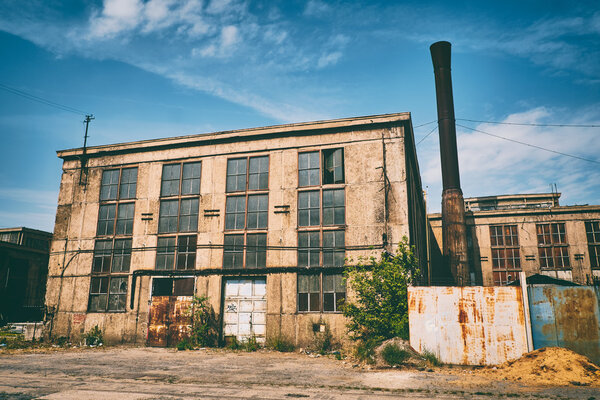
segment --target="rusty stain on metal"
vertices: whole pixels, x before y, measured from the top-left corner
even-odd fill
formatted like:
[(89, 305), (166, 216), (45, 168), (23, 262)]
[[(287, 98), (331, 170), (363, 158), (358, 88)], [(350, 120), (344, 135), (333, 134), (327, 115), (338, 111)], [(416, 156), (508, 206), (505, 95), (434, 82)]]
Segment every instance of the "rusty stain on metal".
[(150, 307), (149, 318), (147, 345), (157, 347), (166, 347), (175, 345), (184, 338), (189, 336), (190, 330), (190, 317), (185, 313), (191, 304), (191, 297), (187, 296), (154, 296)]
[(527, 343), (520, 289), (515, 287), (411, 287), (409, 291), (409, 324), (411, 345), (418, 351), (428, 350), (434, 352), (442, 362), (455, 364), (478, 365), (493, 365), (518, 358), (527, 351)]

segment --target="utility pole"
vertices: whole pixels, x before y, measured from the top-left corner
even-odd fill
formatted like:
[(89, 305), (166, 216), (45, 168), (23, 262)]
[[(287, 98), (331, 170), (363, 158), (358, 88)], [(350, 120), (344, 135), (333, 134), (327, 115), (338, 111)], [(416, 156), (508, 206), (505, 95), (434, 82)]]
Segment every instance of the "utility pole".
[(79, 184), (85, 186), (87, 183), (87, 143), (89, 123), (96, 118), (91, 114), (85, 116), (85, 120), (84, 121), (85, 125), (85, 129), (83, 149), (82, 154), (80, 159), (81, 161), (81, 171), (80, 175)]

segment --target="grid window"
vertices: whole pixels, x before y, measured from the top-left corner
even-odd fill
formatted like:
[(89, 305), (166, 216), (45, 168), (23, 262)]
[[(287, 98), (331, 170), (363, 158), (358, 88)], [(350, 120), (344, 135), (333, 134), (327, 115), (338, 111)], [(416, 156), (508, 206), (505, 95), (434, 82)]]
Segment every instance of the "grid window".
[(96, 312), (101, 312), (107, 310), (108, 291), (108, 287), (109, 277), (92, 277), (91, 282), (89, 304), (89, 311)]
[(109, 290), (108, 303), (108, 311), (120, 311), (125, 310), (126, 305), (127, 289), (127, 277), (114, 277), (114, 276), (110, 278)]
[(123, 204), (118, 204), (118, 210), (116, 224), (116, 235), (132, 235), (134, 214), (134, 203), (127, 203)]
[(269, 160), (268, 156), (263, 156), (261, 157), (251, 157), (249, 160), (248, 187), (248, 190), (268, 190), (268, 176)]
[(299, 173), (299, 187), (312, 186), (317, 186), (320, 184), (319, 173), (320, 168), (319, 167), (320, 162), (319, 151), (314, 151), (316, 152), (299, 153), (298, 163)]
[(323, 266), (343, 266), (345, 259), (345, 253), (344, 249), (345, 245), (345, 231), (323, 231)]
[(122, 272), (128, 272), (130, 267), (131, 259), (132, 239), (116, 239), (114, 243), (114, 247), (112, 263), (111, 272), (115, 273)]
[(180, 209), (179, 214), (179, 223), (178, 232), (190, 232), (197, 231), (198, 222), (199, 198), (192, 198), (190, 199), (181, 199)]
[(515, 280), (521, 268), (520, 261), (520, 254), (517, 225), (493, 225), (489, 227), (490, 229), (490, 235), (494, 284), (498, 286), (506, 285)]
[(179, 195), (180, 180), (181, 164), (174, 164), (172, 165), (163, 165), (161, 185), (161, 196), (165, 197), (170, 196)]
[(130, 168), (122, 169), (121, 175), (121, 179), (119, 193), (119, 199), (132, 199), (136, 197), (137, 177), (138, 170), (136, 166), (136, 168)]
[(102, 175), (100, 195), (100, 200), (103, 201), (115, 200), (117, 199), (119, 184), (119, 174), (120, 170), (107, 170), (103, 171)]
[(223, 268), (262, 268), (266, 266), (266, 253), (267, 233), (255, 231), (266, 230), (268, 226), (268, 194), (269, 172), (269, 156), (257, 156), (231, 159), (227, 161), (226, 186), (227, 195), (225, 209), (225, 231), (243, 231), (239, 233), (224, 235), (224, 247)]
[(316, 226), (320, 225), (320, 210), (319, 191), (303, 191), (298, 193), (298, 226)]
[(266, 267), (266, 246), (267, 234), (247, 234), (246, 243), (247, 241), (246, 250), (246, 268), (262, 268)]
[(311, 231), (309, 232), (298, 232), (298, 266), (305, 267), (316, 267), (320, 265), (320, 231)]
[(178, 236), (177, 253), (176, 257), (177, 261), (175, 269), (180, 270), (187, 270), (195, 268), (196, 255), (197, 241), (197, 235), (191, 236)]
[(298, 312), (340, 312), (345, 300), (346, 294), (345, 283), (342, 274), (324, 274), (298, 275)]
[(323, 225), (341, 225), (345, 224), (345, 196), (344, 189), (332, 189), (330, 190), (323, 190)]
[(100, 205), (99, 210), (99, 215), (97, 229), (97, 236), (104, 236), (113, 235), (114, 231), (114, 225), (116, 213), (116, 204), (108, 204), (104, 205)]
[(181, 189), (181, 195), (199, 195), (200, 191), (201, 164), (200, 162), (199, 162), (192, 163), (183, 163), (183, 171)]
[(176, 245), (176, 237), (159, 237), (157, 243), (156, 266), (156, 270), (169, 270), (173, 269), (175, 259)]
[(600, 268), (600, 221), (589, 221), (585, 222), (589, 254), (591, 267), (595, 269)]
[(244, 234), (238, 234), (236, 235), (224, 235), (224, 255), (223, 268), (243, 268), (244, 238)]
[(89, 304), (88, 308), (90, 312), (124, 311), (126, 308), (126, 301), (128, 284), (128, 280), (127, 276), (110, 276), (106, 277), (92, 277), (91, 279)]
[(344, 183), (344, 174), (343, 153), (343, 149), (330, 149), (326, 150), (323, 150), (323, 184), (335, 184)]
[(226, 200), (226, 207), (225, 230), (231, 230), (244, 229), (245, 225), (245, 214), (246, 196), (229, 196)]
[(239, 159), (229, 159), (227, 165), (226, 191), (231, 192), (246, 191), (246, 170), (247, 158), (241, 158)]
[(268, 194), (262, 194), (260, 195), (248, 195), (248, 208), (246, 228), (249, 229), (267, 229), (268, 209)]
[(164, 200), (160, 202), (159, 219), (159, 226), (158, 233), (173, 232), (177, 232), (178, 210), (179, 204), (179, 200)]
[(561, 269), (570, 268), (570, 261), (566, 236), (565, 223), (548, 223), (546, 224), (537, 224), (536, 227), (538, 242), (538, 250), (541, 268), (546, 269)]
[(111, 268), (112, 246), (113, 243), (112, 240), (99, 240), (95, 242), (94, 255), (93, 265), (92, 270), (93, 273), (108, 273)]
[(340, 274), (323, 274), (323, 312), (335, 312), (340, 311), (341, 306), (344, 304), (346, 295), (344, 277)]

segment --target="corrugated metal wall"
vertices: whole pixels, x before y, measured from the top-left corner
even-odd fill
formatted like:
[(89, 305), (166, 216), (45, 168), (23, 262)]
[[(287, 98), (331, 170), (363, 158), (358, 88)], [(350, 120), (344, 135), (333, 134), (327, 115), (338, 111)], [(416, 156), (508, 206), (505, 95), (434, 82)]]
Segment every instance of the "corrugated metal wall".
[(551, 285), (541, 285), (528, 287), (530, 306), (533, 342), (535, 349), (550, 346), (558, 346), (567, 348), (586, 356), (596, 363), (600, 363), (600, 315), (599, 311), (600, 297), (599, 287), (566, 287)]
[(494, 365), (518, 358), (527, 351), (527, 343), (521, 291), (520, 287), (411, 287), (408, 292), (410, 341), (411, 347), (420, 352), (427, 350), (435, 353), (439, 360), (444, 363), (471, 365)]

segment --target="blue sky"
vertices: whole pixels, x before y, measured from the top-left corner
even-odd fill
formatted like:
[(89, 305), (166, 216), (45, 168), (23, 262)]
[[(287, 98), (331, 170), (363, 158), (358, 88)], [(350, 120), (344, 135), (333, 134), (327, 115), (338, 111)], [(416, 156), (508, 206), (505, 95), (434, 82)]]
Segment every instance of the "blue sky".
[[(428, 45), (441, 39), (453, 42), (452, 62), (456, 117), (465, 119), (545, 124), (600, 124), (600, 6), (596, 1), (562, 2), (522, 1), (484, 2), (302, 1), (186, 0), (22, 1), (0, 0), (0, 84), (96, 115), (90, 126), (90, 145), (313, 120), (410, 111), (415, 126), (436, 120), (435, 84)], [(52, 108), (0, 89), (0, 227), (25, 226), (52, 231), (61, 169), (55, 150), (82, 146), (83, 116)], [(531, 148), (457, 126), (462, 187), (465, 197), (498, 194), (549, 191), (553, 182), (563, 194), (562, 204), (600, 204), (600, 165)], [(600, 162), (600, 128), (570, 128), (488, 124), (459, 121), (461, 125)], [(428, 193), (430, 211), (440, 210), (441, 186), (437, 132), (418, 145), (421, 174)], [(419, 142), (436, 124), (416, 128), (416, 138)]]

